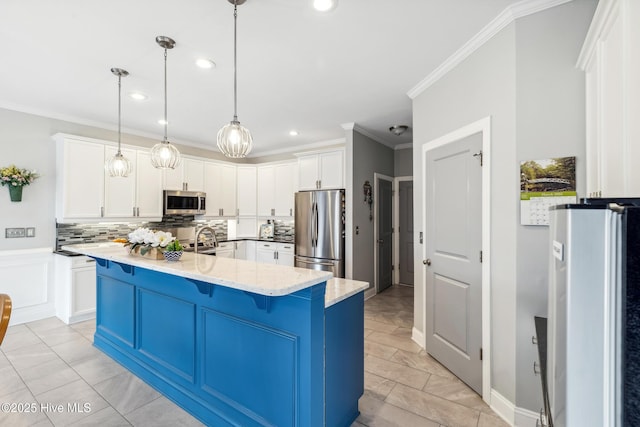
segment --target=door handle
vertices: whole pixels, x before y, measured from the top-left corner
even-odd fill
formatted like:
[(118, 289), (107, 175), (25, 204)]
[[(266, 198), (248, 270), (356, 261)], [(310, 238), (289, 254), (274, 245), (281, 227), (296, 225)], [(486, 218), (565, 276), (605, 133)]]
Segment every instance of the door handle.
[(383, 239), (379, 239), (378, 238), (377, 243), (382, 244), (384, 243), (384, 240)]
[(333, 263), (319, 262), (312, 262), (301, 259), (296, 257), (296, 261), (299, 262), (306, 264), (314, 265), (329, 266), (334, 266), (334, 264)]
[(429, 266), (431, 265), (431, 260), (429, 259), (425, 259), (427, 260), (423, 260), (423, 264)]

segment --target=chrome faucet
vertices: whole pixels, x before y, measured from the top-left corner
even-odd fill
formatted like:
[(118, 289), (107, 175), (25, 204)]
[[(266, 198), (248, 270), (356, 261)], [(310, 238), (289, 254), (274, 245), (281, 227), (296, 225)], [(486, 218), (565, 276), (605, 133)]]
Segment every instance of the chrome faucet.
[(205, 230), (209, 230), (213, 236), (214, 246), (214, 248), (218, 246), (218, 243), (217, 238), (215, 233), (215, 229), (210, 226), (206, 225), (197, 230), (195, 236), (194, 252), (198, 254), (198, 247), (200, 234)]

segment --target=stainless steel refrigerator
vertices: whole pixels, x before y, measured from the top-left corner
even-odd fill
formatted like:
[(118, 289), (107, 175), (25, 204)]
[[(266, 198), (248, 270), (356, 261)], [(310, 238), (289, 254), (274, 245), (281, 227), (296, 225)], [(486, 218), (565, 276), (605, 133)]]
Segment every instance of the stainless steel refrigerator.
[(640, 210), (638, 199), (586, 199), (583, 204), (557, 206), (550, 209), (550, 271), (547, 334), (547, 376), (550, 425), (557, 427), (605, 426), (612, 427), (640, 425)]
[(332, 272), (334, 277), (345, 278), (345, 195), (344, 190), (318, 190), (316, 191), (304, 191), (295, 193), (295, 266), (305, 268)]

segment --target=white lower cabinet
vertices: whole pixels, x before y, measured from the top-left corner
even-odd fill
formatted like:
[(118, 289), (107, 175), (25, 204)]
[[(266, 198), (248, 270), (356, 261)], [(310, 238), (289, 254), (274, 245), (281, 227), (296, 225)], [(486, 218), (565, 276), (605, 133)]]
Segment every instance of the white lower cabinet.
[(230, 242), (221, 242), (216, 249), (216, 257), (220, 257), (233, 258), (235, 257), (235, 242), (228, 241)]
[(56, 295), (56, 316), (64, 322), (68, 324), (74, 323), (90, 319), (95, 317), (96, 309), (96, 275), (95, 260), (85, 256), (80, 256), (70, 257), (59, 255), (55, 255)]
[(256, 260), (257, 262), (290, 266), (294, 266), (294, 247), (292, 243), (285, 243), (267, 242), (257, 241)]

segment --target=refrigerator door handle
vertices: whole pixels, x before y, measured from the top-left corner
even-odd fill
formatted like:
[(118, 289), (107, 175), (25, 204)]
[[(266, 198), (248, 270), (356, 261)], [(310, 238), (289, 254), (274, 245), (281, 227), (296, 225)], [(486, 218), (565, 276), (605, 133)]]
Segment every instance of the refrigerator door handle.
[(296, 257), (296, 261), (306, 264), (318, 265), (325, 266), (334, 266), (334, 264), (332, 263), (318, 262), (314, 262), (305, 260), (298, 257)]
[(318, 218), (317, 211), (317, 203), (314, 201), (312, 205), (312, 235), (311, 237), (312, 241), (311, 243), (313, 247), (317, 247), (318, 229), (317, 231), (318, 226), (317, 222)]

